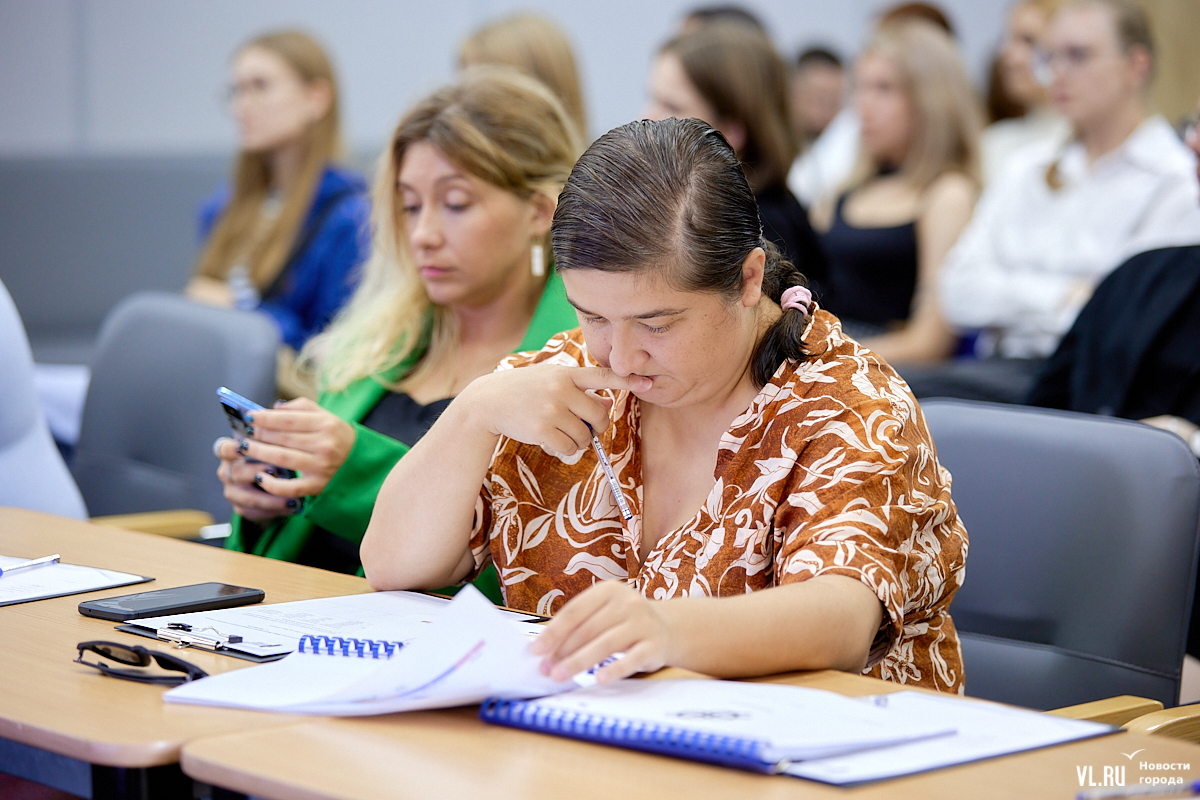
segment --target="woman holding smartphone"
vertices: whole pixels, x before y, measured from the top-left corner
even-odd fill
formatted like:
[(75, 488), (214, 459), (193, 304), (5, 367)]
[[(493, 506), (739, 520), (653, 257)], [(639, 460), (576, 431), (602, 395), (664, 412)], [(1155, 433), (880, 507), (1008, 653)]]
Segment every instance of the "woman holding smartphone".
[[(844, 335), (836, 318), (818, 308), (800, 275), (763, 236), (755, 199), (735, 152), (721, 134), (699, 119), (631, 122), (604, 135), (582, 156), (560, 198), (553, 229), (556, 264), (582, 327), (555, 337), (539, 353), (514, 356), (464, 389), (420, 443), (393, 470), (381, 491), (362, 549), (365, 573), (375, 589), (426, 589), (467, 580), (491, 563), (500, 571), (507, 605), (555, 617), (534, 645), (547, 673), (561, 680), (618, 652), (625, 656), (598, 672), (602, 681), (672, 665), (720, 676), (749, 676), (804, 669), (836, 668), (946, 691), (963, 690), (962, 661), (949, 605), (964, 576), (966, 537), (920, 409), (902, 380), (882, 360)], [(599, 434), (632, 515), (626, 520), (591, 442)]]
[[(223, 439), (218, 443), (219, 474), (236, 513), (229, 548), (345, 572), (359, 570), (358, 547), (383, 480), (468, 382), (489, 372), (509, 352), (540, 348), (552, 335), (577, 323), (550, 265), (548, 233), (558, 194), (580, 150), (574, 126), (558, 100), (539, 82), (507, 69), (479, 69), (425, 99), (407, 113), (395, 131), (375, 189), (374, 244), (360, 287), (329, 331), (309, 344), (301, 358), (313, 363), (323, 389), (319, 404), (303, 398), (251, 415), (252, 435), (243, 440)], [(289, 480), (273, 476), (267, 464), (298, 471), (301, 476)]]

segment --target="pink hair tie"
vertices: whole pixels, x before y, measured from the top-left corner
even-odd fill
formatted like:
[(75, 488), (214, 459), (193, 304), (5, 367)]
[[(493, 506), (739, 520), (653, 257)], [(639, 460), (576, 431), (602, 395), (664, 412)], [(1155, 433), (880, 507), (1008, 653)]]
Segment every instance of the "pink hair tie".
[(796, 309), (808, 314), (812, 300), (812, 293), (808, 288), (801, 286), (793, 286), (784, 291), (781, 296), (780, 305), (783, 310)]

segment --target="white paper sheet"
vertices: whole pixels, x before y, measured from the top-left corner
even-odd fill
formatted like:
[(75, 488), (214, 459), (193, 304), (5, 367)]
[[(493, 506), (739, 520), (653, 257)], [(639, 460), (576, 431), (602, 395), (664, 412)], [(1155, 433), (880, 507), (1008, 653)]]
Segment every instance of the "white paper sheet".
[(954, 724), (905, 714), (826, 691), (786, 685), (713, 680), (626, 680), (532, 701), (528, 704), (540, 717), (558, 712), (589, 718), (589, 727), (596, 729), (628, 727), (624, 723), (645, 724), (684, 731), (716, 734), (738, 740), (762, 742), (763, 764), (822, 757), (954, 734)]
[[(523, 698), (551, 694), (576, 685), (552, 681), (538, 671), (539, 659), (529, 652), (529, 625), (505, 615), (472, 587), (466, 587), (390, 660), (295, 652), (284, 660), (212, 676), (174, 688), (163, 695), (166, 702), (211, 705), (302, 713), (355, 716), (477, 703), (489, 697)], [(399, 626), (372, 638), (404, 640)]]
[[(140, 583), (148, 580), (142, 576), (72, 564), (56, 563), (0, 575), (0, 606), (8, 605)], [(26, 558), (0, 556), (0, 568), (30, 560)]]
[(838, 785), (875, 781), (1111, 733), (1118, 729), (1106, 724), (1059, 717), (1013, 707), (913, 691), (903, 691), (863, 700), (904, 716), (954, 726), (958, 732), (953, 736), (850, 755), (795, 764), (785, 770), (787, 774)]
[[(335, 636), (408, 642), (417, 637), (450, 602), (446, 599), (412, 592), (377, 592), (275, 604), (258, 604), (233, 608), (132, 620), (129, 624), (152, 631), (166, 627), (170, 623), (184, 623), (192, 626), (193, 631), (208, 636), (241, 636), (244, 641), (230, 647), (256, 656), (270, 656), (294, 652), (301, 637), (305, 635)], [(496, 609), (501, 616), (510, 620), (527, 620), (536, 618), (528, 615)], [(526, 624), (527, 629), (536, 631), (536, 626)]]

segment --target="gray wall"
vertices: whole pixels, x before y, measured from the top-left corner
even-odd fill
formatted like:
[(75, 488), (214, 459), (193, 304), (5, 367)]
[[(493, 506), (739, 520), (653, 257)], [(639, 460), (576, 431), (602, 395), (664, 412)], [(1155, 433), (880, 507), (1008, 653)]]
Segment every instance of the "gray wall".
[[(165, 154), (226, 152), (233, 146), (233, 127), (219, 100), (229, 55), (245, 38), (270, 27), (299, 25), (316, 33), (330, 47), (342, 78), (348, 139), (356, 151), (378, 148), (407, 104), (451, 76), (457, 41), (484, 20), (519, 9), (540, 9), (560, 22), (576, 43), (581, 60), (594, 135), (635, 117), (642, 105), (645, 71), (652, 54), (696, 0), (558, 0), (439, 0), (432, 2), (301, 0), (0, 0), (0, 156), (32, 154)], [(885, 0), (751, 0), (745, 4), (766, 18), (783, 53), (790, 55), (811, 41), (829, 42), (848, 55), (858, 48), (878, 8), (892, 4)], [(1007, 0), (940, 0), (957, 27), (969, 63), (977, 76), (997, 39)]]

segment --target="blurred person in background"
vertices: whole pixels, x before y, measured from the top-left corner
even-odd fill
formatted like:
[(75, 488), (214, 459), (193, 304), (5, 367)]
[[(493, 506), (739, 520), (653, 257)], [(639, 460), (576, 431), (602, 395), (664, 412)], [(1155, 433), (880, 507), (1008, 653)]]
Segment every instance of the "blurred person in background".
[(330, 322), (354, 289), (357, 268), (369, 252), (369, 202), (363, 177), (335, 163), (341, 152), (338, 89), (329, 57), (317, 42), (300, 31), (280, 31), (257, 37), (239, 49), (233, 60), (229, 104), (239, 126), (241, 148), (234, 169), (232, 185), (221, 189), (201, 207), (200, 232), (204, 247), (185, 293), (194, 300), (218, 306), (261, 311), (277, 323), (285, 349), (280, 362), (280, 389), (289, 397), (306, 391), (292, 380), (294, 353)]
[[(790, 168), (787, 180), (789, 188), (802, 204), (809, 208), (839, 192), (854, 169), (859, 151), (859, 120), (852, 106), (846, 105), (804, 151)], [(947, 15), (937, 6), (925, 3), (903, 3), (885, 9), (878, 18), (876, 30), (906, 19), (920, 19), (944, 29), (949, 36), (955, 35)]]
[(1043, 65), (1053, 77), (1050, 90), (1053, 107), (1071, 123), (1073, 134), (1069, 141), (1036, 143), (1012, 156), (1009, 167), (984, 193), (971, 223), (949, 255), (941, 276), (940, 299), (948, 322), (963, 329), (982, 329), (983, 359), (954, 361), (938, 368), (900, 370), (918, 396), (948, 396), (1019, 403), (1100, 280), (1129, 255), (1170, 242), (1200, 241), (1195, 160), (1165, 119), (1148, 111), (1147, 91), (1154, 69), (1154, 49), (1147, 18), (1139, 8), (1121, 0), (1078, 0), (1056, 11), (1048, 30)]
[[(509, 352), (539, 349), (552, 335), (579, 324), (553, 270), (548, 236), (557, 198), (581, 149), (575, 125), (559, 100), (542, 83), (507, 67), (469, 69), (456, 83), (423, 99), (404, 116), (392, 137), (374, 189), (374, 242), (359, 289), (328, 331), (311, 341), (299, 357), (320, 377), (320, 404), (304, 398), (253, 413), (251, 438), (217, 440), (218, 472), (235, 513), (227, 548), (347, 573), (359, 570), (359, 545), (384, 479), (468, 382), (490, 372)], [(297, 470), (299, 478), (279, 479), (267, 465)], [(497, 600), (498, 586), (494, 575), (483, 578), (483, 590)]]
[(790, 79), (790, 95), (793, 126), (800, 139), (802, 148), (807, 148), (829, 125), (842, 109), (846, 91), (845, 69), (840, 58), (831, 50), (821, 47), (805, 49), (799, 56)]
[[(1135, 419), (1179, 434), (1200, 458), (1200, 241), (1188, 245), (1155, 249), (1134, 256), (1103, 280), (1057, 348), (1030, 395), (1029, 404)], [(1200, 160), (1199, 113), (1186, 122), (1185, 143)], [(1200, 656), (1200, 617), (1196, 618), (1190, 653)]]
[(746, 7), (736, 4), (717, 4), (706, 6), (695, 7), (686, 14), (681, 24), (679, 34), (685, 34), (695, 32), (706, 25), (714, 23), (726, 23), (745, 24), (762, 32), (767, 33), (766, 27), (760, 18)]
[(982, 174), (985, 186), (999, 175), (1008, 158), (1016, 151), (1027, 145), (1044, 140), (1063, 141), (1070, 133), (1070, 124), (1051, 108), (1048, 89), (1035, 73), (1035, 65), (1051, 16), (1063, 0), (1023, 0), (1012, 7), (1007, 20), (1004, 38), (994, 63), (988, 94), (988, 107), (991, 124), (985, 129), (981, 141)]
[(576, 127), (581, 141), (589, 141), (586, 110), (577, 63), (570, 41), (562, 30), (550, 19), (534, 13), (520, 13), (487, 23), (464, 40), (459, 49), (459, 67), (463, 69), (481, 65), (502, 65), (511, 67), (542, 82), (560, 99)]
[(816, 207), (814, 217), (830, 268), (821, 301), (825, 308), (841, 319), (844, 330), (893, 364), (944, 360), (952, 352), (956, 339), (941, 316), (937, 301), (937, 276), (946, 255), (970, 219), (978, 192), (978, 140), (983, 114), (953, 41), (941, 28), (920, 19), (909, 19), (881, 27), (855, 66), (854, 102), (861, 124), (859, 164), (839, 196)]
[(649, 74), (648, 103), (642, 115), (650, 120), (699, 118), (721, 131), (737, 153), (759, 205), (764, 233), (814, 284), (820, 284), (825, 274), (825, 259), (805, 209), (788, 190), (785, 177), (799, 146), (791, 126), (787, 98), (787, 69), (764, 32), (743, 23), (716, 22), (672, 39), (661, 48)]

